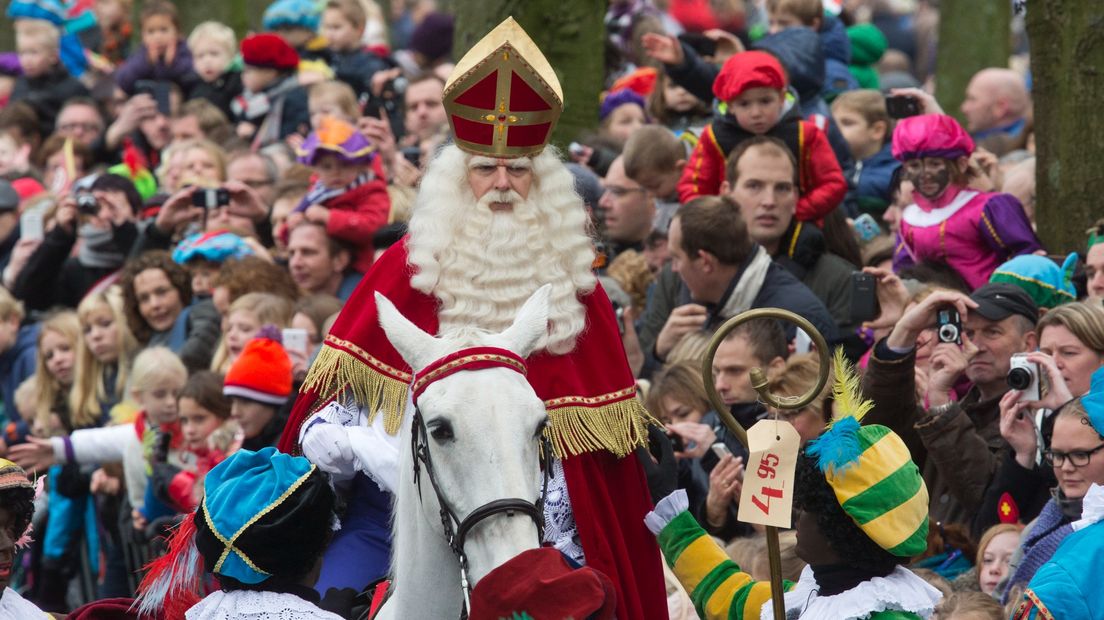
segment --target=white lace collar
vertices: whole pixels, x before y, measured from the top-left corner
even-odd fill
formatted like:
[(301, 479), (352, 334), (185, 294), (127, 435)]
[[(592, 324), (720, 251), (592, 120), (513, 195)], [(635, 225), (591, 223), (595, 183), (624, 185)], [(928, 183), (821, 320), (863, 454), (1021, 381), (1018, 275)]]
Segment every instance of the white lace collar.
[(185, 614), (186, 620), (224, 620), (232, 618), (240, 620), (342, 620), (340, 616), (323, 610), (310, 602), (292, 594), (266, 591), (238, 590), (229, 592), (220, 590), (210, 594), (188, 610)]
[[(817, 595), (819, 588), (815, 581), (811, 568), (806, 566), (794, 588), (785, 594), (786, 619), (821, 620), (861, 620), (875, 613), (888, 610), (904, 611), (914, 613), (925, 619), (930, 618), (942, 596), (940, 592), (909, 570), (899, 565), (889, 576), (873, 578), (837, 595), (821, 597)], [(761, 618), (773, 618), (771, 603), (769, 599), (762, 607)]]
[(937, 225), (947, 220), (963, 207), (979, 193), (971, 190), (963, 190), (948, 204), (930, 211), (926, 211), (914, 203), (904, 208), (902, 212), (902, 219), (911, 226), (926, 227)]

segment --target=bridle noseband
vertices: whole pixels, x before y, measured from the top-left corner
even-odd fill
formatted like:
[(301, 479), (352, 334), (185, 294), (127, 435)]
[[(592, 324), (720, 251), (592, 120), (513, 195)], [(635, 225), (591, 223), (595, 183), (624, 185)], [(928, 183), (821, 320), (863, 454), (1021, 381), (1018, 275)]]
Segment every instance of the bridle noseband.
[(466, 618), (470, 605), (471, 584), (468, 575), (468, 559), (464, 547), (467, 536), (476, 525), (490, 517), (504, 513), (512, 517), (516, 512), (528, 515), (538, 527), (538, 545), (543, 541), (544, 519), (543, 506), (551, 471), (551, 444), (543, 435), (540, 440), (539, 457), (543, 474), (541, 494), (535, 502), (519, 498), (502, 498), (491, 501), (476, 508), (463, 518), (459, 518), (442, 493), (435, 471), (429, 447), (428, 430), (417, 403), (419, 397), (430, 384), (462, 370), (476, 370), (495, 367), (506, 367), (526, 376), (526, 362), (516, 354), (505, 349), (489, 347), (475, 347), (458, 351), (428, 365), (416, 376), (411, 388), (414, 411), (411, 434), (411, 446), (413, 458), (414, 482), (421, 498), (420, 474), (423, 465), (438, 503), (444, 535), (460, 566), (461, 587), (464, 599), (460, 614), (461, 619)]

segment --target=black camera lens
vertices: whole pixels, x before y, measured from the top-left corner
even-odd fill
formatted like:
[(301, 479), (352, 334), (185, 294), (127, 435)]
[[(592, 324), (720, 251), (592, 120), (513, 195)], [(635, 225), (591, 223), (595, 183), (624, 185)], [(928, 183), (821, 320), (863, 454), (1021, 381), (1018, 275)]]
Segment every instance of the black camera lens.
[(949, 324), (945, 324), (939, 327), (938, 335), (941, 342), (948, 343), (954, 343), (958, 341), (959, 335), (959, 330), (955, 325)]
[(1017, 390), (1025, 390), (1029, 388), (1032, 382), (1032, 376), (1031, 372), (1021, 367), (1011, 368), (1006, 378), (1006, 381), (1010, 388)]
[(79, 213), (87, 215), (94, 215), (98, 213), (99, 207), (97, 199), (92, 194), (79, 194), (76, 200)]

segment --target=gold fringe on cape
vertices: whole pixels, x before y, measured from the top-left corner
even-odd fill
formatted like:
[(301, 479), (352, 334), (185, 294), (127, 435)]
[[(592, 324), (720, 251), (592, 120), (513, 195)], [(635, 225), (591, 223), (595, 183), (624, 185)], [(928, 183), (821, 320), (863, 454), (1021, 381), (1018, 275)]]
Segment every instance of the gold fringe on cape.
[(382, 409), (384, 416), (384, 428), (391, 436), (398, 433), (406, 407), (407, 395), (412, 376), (395, 369), (395, 374), (408, 377), (405, 381), (385, 374), (362, 361), (352, 354), (331, 346), (322, 346), (305, 379), (300, 391), (310, 391), (316, 393), (315, 410), (332, 400), (339, 399), (348, 389), (351, 399), (362, 406), (370, 424)]
[[(554, 454), (559, 458), (605, 449), (619, 458), (629, 454), (638, 446), (647, 446), (647, 425), (658, 424), (635, 395), (634, 387), (592, 398), (571, 396), (545, 401), (550, 424), (545, 432), (552, 444)], [(369, 363), (348, 352), (331, 345), (347, 346), (352, 344), (329, 337), (311, 367), (301, 389), (316, 393), (315, 409), (344, 396), (350, 398), (362, 407), (371, 423), (382, 409), (385, 429), (392, 436), (398, 433), (406, 407), (411, 375), (376, 360), (362, 351), (358, 351)]]

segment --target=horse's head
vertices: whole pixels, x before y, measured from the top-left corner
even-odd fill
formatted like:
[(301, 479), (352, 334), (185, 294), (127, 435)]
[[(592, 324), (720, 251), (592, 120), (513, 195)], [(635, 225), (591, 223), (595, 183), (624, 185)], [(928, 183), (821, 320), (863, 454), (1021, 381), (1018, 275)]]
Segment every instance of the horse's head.
[[(465, 521), (472, 513), (497, 500), (516, 498), (535, 503), (543, 490), (539, 461), (539, 444), (547, 419), (544, 405), (520, 370), (504, 366), (481, 364), (479, 370), (462, 370), (428, 382), (415, 401), (427, 432), (427, 445), (440, 495), (458, 521)], [(432, 337), (401, 315), (388, 299), (375, 294), (381, 324), (393, 346), (413, 370), (415, 377), (434, 377), (442, 359), (473, 347), (493, 347), (511, 352), (522, 359), (529, 356), (547, 330), (549, 288), (547, 284), (530, 296), (509, 328), (498, 334), (482, 333), (470, 338), (454, 339)], [(493, 514), (473, 525), (462, 544), (468, 558), (472, 584), (494, 568), (524, 550), (538, 546), (539, 538), (535, 521), (517, 510)], [(435, 531), (442, 532), (437, 499), (423, 464), (419, 475), (422, 512)], [(400, 502), (403, 494), (416, 491), (408, 486), (399, 490)]]

